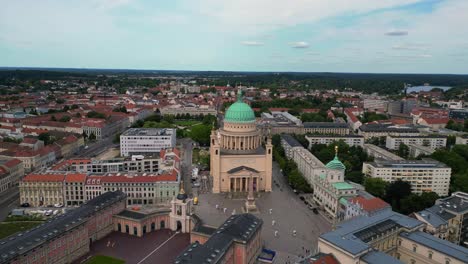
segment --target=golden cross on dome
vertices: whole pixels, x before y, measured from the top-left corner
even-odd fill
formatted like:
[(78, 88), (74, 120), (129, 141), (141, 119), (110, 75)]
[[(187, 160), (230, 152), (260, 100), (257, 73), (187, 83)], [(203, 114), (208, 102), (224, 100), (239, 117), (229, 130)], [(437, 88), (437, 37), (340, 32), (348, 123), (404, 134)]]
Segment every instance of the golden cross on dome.
[(338, 152), (338, 148), (339, 148), (336, 144), (335, 149), (335, 154), (337, 157)]

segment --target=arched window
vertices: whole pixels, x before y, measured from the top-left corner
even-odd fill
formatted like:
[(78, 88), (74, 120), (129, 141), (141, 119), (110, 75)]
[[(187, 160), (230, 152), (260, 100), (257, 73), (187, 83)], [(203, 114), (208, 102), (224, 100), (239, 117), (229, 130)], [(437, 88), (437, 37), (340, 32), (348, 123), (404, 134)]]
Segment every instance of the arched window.
[(428, 258), (431, 259), (432, 259), (433, 253), (434, 252), (430, 251), (428, 253)]
[(218, 155), (218, 150), (217, 151), (216, 149), (215, 154)]

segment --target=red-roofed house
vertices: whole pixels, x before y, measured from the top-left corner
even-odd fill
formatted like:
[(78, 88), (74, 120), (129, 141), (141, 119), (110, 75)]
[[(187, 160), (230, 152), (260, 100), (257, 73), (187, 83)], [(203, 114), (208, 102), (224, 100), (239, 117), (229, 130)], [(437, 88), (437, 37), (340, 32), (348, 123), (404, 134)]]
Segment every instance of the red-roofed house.
[(351, 129), (355, 131), (362, 125), (361, 121), (355, 116), (358, 115), (362, 113), (362, 109), (356, 108), (346, 108), (344, 111), (345, 114), (347, 118), (347, 121)]
[(355, 217), (364, 215), (366, 216), (370, 216), (379, 211), (384, 210), (391, 209), (390, 205), (381, 199), (373, 196), (367, 193), (362, 193), (355, 197), (351, 197), (343, 198), (340, 200), (342, 215), (343, 220), (347, 220)]
[(27, 137), (26, 136), (20, 144), (20, 146), (23, 146), (31, 148), (33, 150), (38, 150), (43, 147), (44, 147), (44, 142), (35, 138)]
[(446, 128), (445, 127), (447, 123), (450, 119), (448, 117), (444, 118), (438, 118), (424, 117), (420, 117), (418, 120), (418, 124), (430, 127), (435, 130), (442, 128)]
[(54, 144), (56, 145), (60, 148), (61, 154), (64, 158), (67, 158), (74, 154), (78, 152), (83, 145), (84, 147), (84, 138), (81, 136), (78, 137), (74, 135), (69, 135), (64, 138), (55, 142)]

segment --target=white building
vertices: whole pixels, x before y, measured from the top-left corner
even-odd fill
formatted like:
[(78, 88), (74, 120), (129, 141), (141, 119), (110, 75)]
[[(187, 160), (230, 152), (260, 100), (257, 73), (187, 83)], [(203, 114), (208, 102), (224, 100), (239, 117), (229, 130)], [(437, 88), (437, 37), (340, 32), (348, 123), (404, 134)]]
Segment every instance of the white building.
[(468, 135), (463, 135), (461, 136), (457, 136), (456, 139), (456, 144), (467, 145), (468, 143)]
[(386, 148), (394, 150), (398, 149), (401, 143), (408, 145), (412, 144), (419, 145), (431, 148), (433, 150), (440, 148), (444, 148), (447, 143), (447, 138), (442, 136), (394, 136), (388, 135), (386, 138)]
[(123, 133), (120, 137), (120, 151), (122, 156), (139, 155), (149, 155), (160, 152), (163, 149), (171, 148), (175, 147), (176, 143), (176, 129), (164, 128), (163, 129), (157, 128), (131, 128)]
[(400, 179), (408, 182), (411, 184), (413, 193), (434, 192), (440, 196), (444, 196), (448, 195), (451, 175), (451, 168), (440, 162), (430, 159), (424, 159), (422, 160), (403, 160), (399, 161), (383, 160), (377, 160), (373, 162), (364, 162), (362, 171), (366, 176), (374, 178), (380, 178), (387, 182), (393, 182)]
[(368, 155), (373, 157), (377, 159), (390, 160), (396, 161), (397, 160), (404, 160), (404, 159), (397, 155), (384, 149), (372, 144), (364, 144), (364, 149)]
[(308, 140), (309, 144), (309, 150), (311, 147), (311, 145), (318, 144), (325, 144), (327, 145), (340, 140), (344, 141), (347, 145), (352, 146), (361, 146), (361, 148), (364, 144), (364, 137), (359, 135), (352, 135), (338, 136), (316, 135), (313, 135), (304, 137)]

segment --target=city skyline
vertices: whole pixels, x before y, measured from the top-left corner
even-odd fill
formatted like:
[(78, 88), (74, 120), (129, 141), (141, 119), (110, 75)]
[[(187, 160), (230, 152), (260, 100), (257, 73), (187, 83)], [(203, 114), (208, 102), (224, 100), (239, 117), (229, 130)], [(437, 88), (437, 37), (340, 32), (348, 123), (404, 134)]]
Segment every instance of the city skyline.
[(194, 3), (187, 1), (174, 1), (162, 3), (126, 0), (115, 1), (103, 0), (72, 2), (52, 1), (3, 2), (0, 12), (0, 46), (1, 66), (10, 67), (104, 68), (121, 69), (188, 70), (259, 71), (335, 72), (409, 73), (443, 73), (466, 74), (463, 66), (468, 62), (467, 41), (468, 29), (460, 26), (468, 22), (468, 18), (464, 13), (468, 8), (468, 2), (460, 0), (433, 0), (429, 1), (407, 0), (374, 1), (364, 0), (350, 2), (340, 1), (298, 1), (291, 3), (280, 1), (240, 1), (230, 2), (205, 0)]

